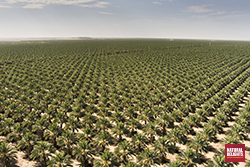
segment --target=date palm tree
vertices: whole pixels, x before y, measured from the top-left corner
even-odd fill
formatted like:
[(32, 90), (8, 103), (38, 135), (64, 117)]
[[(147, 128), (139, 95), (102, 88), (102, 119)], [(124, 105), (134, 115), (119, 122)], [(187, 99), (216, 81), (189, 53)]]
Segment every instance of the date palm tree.
[(25, 133), (27, 131), (26, 128), (24, 128), (22, 124), (18, 123), (14, 124), (14, 126), (12, 132), (7, 135), (8, 142), (9, 141), (13, 142), (16, 141), (21, 140), (22, 138), (23, 133)]
[(168, 164), (168, 167), (183, 167), (182, 162), (180, 159), (178, 159), (174, 161), (170, 161), (172, 162)]
[(237, 138), (235, 136), (227, 135), (225, 139), (224, 137), (222, 141), (224, 142), (222, 143), (229, 144), (241, 144), (242, 142)]
[(76, 134), (68, 130), (64, 131), (66, 132), (63, 132), (62, 136), (59, 137), (57, 141), (58, 145), (60, 146), (64, 146), (66, 149), (66, 154), (70, 155), (71, 157), (72, 153), (73, 145), (77, 143), (77, 139)]
[(135, 134), (132, 138), (132, 142), (137, 154), (140, 152), (146, 147), (147, 139), (144, 134), (140, 133)]
[(25, 121), (23, 123), (24, 128), (26, 128), (30, 130), (31, 131), (32, 131), (32, 127), (35, 123), (36, 118), (34, 112), (29, 113), (25, 118)]
[(57, 123), (58, 122), (60, 124), (60, 128), (64, 127), (63, 126), (63, 124), (65, 124), (67, 122), (68, 116), (64, 113), (60, 111), (59, 110), (56, 114), (56, 119), (55, 117)]
[(50, 161), (49, 162), (48, 161), (49, 167), (72, 167), (72, 161), (70, 155), (65, 155), (65, 153), (57, 153), (53, 156), (52, 156)]
[(72, 131), (73, 133), (82, 127), (78, 120), (74, 117), (70, 117), (67, 122), (66, 124), (66, 128)]
[(76, 106), (75, 110), (74, 108), (73, 111), (71, 113), (72, 117), (73, 115), (80, 123), (80, 118), (83, 118), (86, 114), (84, 110), (79, 106)]
[(89, 162), (90, 157), (92, 157), (93, 153), (94, 153), (91, 145), (89, 142), (90, 141), (82, 140), (81, 141), (77, 143), (78, 144), (74, 147), (73, 151), (73, 155), (75, 155), (77, 160), (81, 162), (81, 166), (84, 167), (85, 167), (89, 164), (88, 160)]
[(153, 150), (148, 149), (150, 148), (146, 148), (144, 151), (140, 152), (140, 153), (137, 157), (137, 162), (139, 166), (143, 167), (147, 167), (156, 166), (156, 164), (159, 164), (159, 159), (156, 152)]
[(153, 121), (153, 115), (151, 111), (152, 110), (145, 109), (140, 113), (139, 117), (139, 121), (140, 120), (144, 122), (144, 124), (145, 126), (148, 122)]
[(195, 138), (190, 141), (189, 146), (195, 150), (195, 154), (199, 162), (200, 158), (200, 157), (204, 151), (206, 153), (208, 150), (208, 140), (207, 142), (206, 137), (204, 137), (201, 133), (197, 133), (195, 137)]
[(214, 130), (210, 125), (206, 124), (203, 128), (202, 134), (207, 141), (211, 142), (215, 142), (217, 139), (216, 135), (216, 131), (214, 131)]
[(144, 126), (143, 130), (144, 134), (148, 137), (151, 143), (153, 143), (155, 139), (155, 137), (159, 131), (157, 127), (156, 125), (155, 127), (155, 123), (151, 122), (150, 122), (145, 126)]
[(100, 156), (101, 159), (95, 159), (94, 162), (94, 167), (113, 167), (118, 166), (117, 160), (116, 159), (113, 153), (108, 151), (109, 150), (105, 150)]
[(52, 144), (49, 143), (45, 141), (41, 141), (39, 142), (35, 145), (33, 150), (31, 151), (31, 155), (30, 157), (35, 160), (37, 160), (41, 163), (41, 167), (47, 167), (47, 163), (49, 159), (49, 155), (50, 157), (51, 155), (49, 151), (51, 148)]
[(124, 165), (128, 163), (128, 159), (133, 155), (132, 145), (131, 147), (130, 143), (125, 140), (126, 141), (119, 142), (118, 146), (115, 150), (115, 153), (117, 157), (119, 157), (120, 160), (121, 158), (120, 162), (124, 164)]
[(238, 163), (226, 162), (225, 161), (225, 150), (223, 149), (224, 150), (220, 150), (218, 154), (217, 152), (213, 157), (212, 161), (208, 161), (208, 163), (207, 167), (233, 167), (236, 165), (233, 165)]
[(247, 160), (246, 163), (246, 167), (250, 167), (250, 160)]
[(180, 155), (179, 156), (179, 157), (181, 161), (183, 166), (188, 167), (192, 167), (197, 166), (195, 162), (196, 157), (195, 152), (195, 151), (190, 148), (188, 148), (184, 151), (182, 151)]
[(95, 134), (95, 130), (94, 132), (93, 129), (88, 126), (87, 126), (83, 129), (83, 133), (76, 134), (78, 135), (78, 139), (81, 140), (86, 140), (90, 142), (90, 140), (91, 142), (96, 133)]
[(167, 153), (173, 153), (173, 146), (170, 142), (170, 141), (167, 136), (163, 136), (161, 137), (157, 140), (155, 140), (155, 142), (153, 146), (155, 151), (156, 151), (157, 155), (158, 153), (160, 158), (160, 163), (163, 164), (164, 164), (164, 161), (165, 163)]
[(123, 136), (126, 132), (127, 134), (127, 130), (123, 122), (118, 122), (116, 126), (115, 125), (113, 129), (112, 130), (112, 131), (115, 137), (116, 135), (118, 142), (122, 141), (122, 134)]
[(195, 133), (194, 129), (193, 128), (193, 123), (190, 123), (190, 120), (188, 119), (184, 120), (180, 123), (180, 127), (179, 125), (181, 131), (182, 131), (183, 134), (190, 134), (194, 135)]
[(172, 128), (174, 125), (174, 121), (171, 116), (170, 114), (166, 113), (162, 113), (156, 120), (156, 124), (160, 126), (162, 129), (162, 135), (165, 136), (166, 134), (166, 129), (167, 127)]
[(23, 136), (21, 141), (20, 139), (17, 143), (17, 148), (22, 150), (26, 150), (25, 151), (30, 158), (31, 151), (33, 150), (34, 146), (37, 142), (37, 136), (35, 135), (31, 132), (26, 132)]
[(214, 132), (215, 133), (220, 132), (218, 133), (222, 133), (223, 132), (222, 125), (221, 125), (219, 120), (215, 118), (211, 119), (208, 123), (208, 127), (209, 125)]
[(44, 135), (45, 139), (50, 141), (50, 142), (54, 144), (52, 145), (56, 148), (58, 147), (57, 144), (57, 138), (62, 134), (63, 130), (63, 129), (59, 127), (56, 123), (53, 123), (51, 124), (47, 127), (49, 128), (44, 131)]
[(85, 115), (83, 119), (83, 121), (86, 127), (87, 124), (90, 128), (93, 128), (93, 124), (96, 123), (97, 119), (95, 116), (90, 113), (89, 113)]
[(44, 133), (45, 129), (47, 129), (49, 125), (49, 122), (43, 117), (39, 118), (41, 119), (36, 120), (35, 124), (32, 126), (33, 131), (36, 132), (37, 132), (38, 135), (41, 141), (42, 140), (44, 139)]
[(6, 118), (8, 119), (3, 120), (0, 126), (0, 135), (8, 135), (11, 131), (12, 125), (13, 127), (14, 121), (10, 118)]
[(18, 152), (8, 144), (4, 142), (1, 141), (0, 144), (0, 165), (1, 163), (3, 167), (10, 167), (10, 165), (11, 161), (17, 158), (16, 153)]
[(112, 114), (112, 116), (110, 120), (112, 121), (110, 122), (113, 122), (117, 124), (119, 123), (117, 122), (125, 122), (125, 120), (124, 116), (120, 111), (116, 111), (116, 112)]
[(234, 124), (228, 131), (228, 133), (227, 131), (228, 135), (235, 137), (237, 139), (242, 141), (247, 139), (247, 129), (238, 124)]
[(172, 129), (171, 129), (170, 133), (167, 134), (167, 135), (175, 149), (176, 149), (176, 145), (177, 143), (186, 144), (187, 140), (187, 138), (185, 134), (183, 134), (180, 128), (174, 128)]
[(112, 125), (106, 117), (102, 117), (96, 122), (96, 126), (98, 133), (100, 131), (105, 132), (107, 129), (112, 127)]
[(106, 131), (105, 132), (101, 132), (97, 137), (96, 143), (97, 147), (98, 149), (98, 147), (100, 148), (100, 152), (103, 152), (108, 144), (112, 144), (113, 143), (112, 139), (113, 140), (111, 135)]

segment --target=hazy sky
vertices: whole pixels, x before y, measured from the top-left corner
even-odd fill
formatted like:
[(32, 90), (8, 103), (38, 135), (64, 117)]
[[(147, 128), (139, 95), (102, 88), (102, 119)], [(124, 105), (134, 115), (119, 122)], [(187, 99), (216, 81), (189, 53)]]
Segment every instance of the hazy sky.
[(227, 39), (250, 40), (250, 0), (0, 0), (0, 38), (29, 37), (130, 37), (135, 38), (139, 37), (148, 38), (182, 38), (205, 39)]

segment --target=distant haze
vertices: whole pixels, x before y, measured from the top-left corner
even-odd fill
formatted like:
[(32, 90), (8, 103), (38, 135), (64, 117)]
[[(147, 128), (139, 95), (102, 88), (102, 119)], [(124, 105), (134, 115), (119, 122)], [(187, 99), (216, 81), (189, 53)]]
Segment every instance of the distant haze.
[(195, 0), (102, 0), (22, 0), (1, 0), (0, 5), (0, 19), (1, 23), (0, 30), (0, 39), (13, 38), (43, 38), (48, 37), (59, 38), (71, 37), (116, 38), (179, 38), (202, 39), (242, 40), (250, 40), (250, 24), (249, 20), (250, 16), (250, 1), (244, 0), (211, 0), (207, 1)]

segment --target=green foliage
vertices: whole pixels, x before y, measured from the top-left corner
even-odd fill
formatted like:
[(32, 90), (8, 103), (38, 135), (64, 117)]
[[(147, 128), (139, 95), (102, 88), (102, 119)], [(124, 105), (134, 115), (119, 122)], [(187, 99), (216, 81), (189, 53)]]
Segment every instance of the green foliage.
[(11, 161), (17, 158), (16, 153), (18, 152), (8, 144), (4, 142), (0, 141), (0, 165), (1, 163), (3, 167), (10, 167), (10, 165)]
[[(250, 103), (246, 101), (250, 90), (249, 74), (250, 74), (249, 42), (221, 41), (212, 41), (213, 45), (209, 46), (210, 41), (189, 40), (147, 39), (116, 39), (112, 40), (45, 41), (0, 43), (0, 133), (7, 141), (17, 145), (18, 149), (24, 151), (29, 158), (33, 158), (40, 162), (42, 166), (51, 165), (71, 166), (71, 157), (83, 165), (102, 166), (152, 166), (159, 164), (173, 166), (194, 166), (198, 163), (205, 165), (202, 160), (212, 143), (243, 143), (249, 133), (250, 117)], [(168, 153), (176, 153), (180, 155), (180, 159), (174, 160), (168, 158)], [(215, 164), (223, 159), (218, 153), (211, 164)], [(218, 133), (227, 135), (225, 139), (221, 139)], [(47, 150), (46, 146), (54, 145), (53, 150)], [(211, 151), (218, 151), (218, 148), (211, 147)], [(50, 155), (51, 151), (56, 152), (55, 156)], [(183, 151), (182, 147), (191, 147)], [(45, 149), (45, 154), (41, 153)], [(244, 103), (245, 107), (241, 108)]]

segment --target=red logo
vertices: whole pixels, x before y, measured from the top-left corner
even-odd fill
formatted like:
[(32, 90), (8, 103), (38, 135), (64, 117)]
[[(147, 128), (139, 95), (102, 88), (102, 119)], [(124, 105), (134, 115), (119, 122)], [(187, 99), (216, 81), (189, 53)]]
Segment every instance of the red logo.
[(225, 162), (245, 162), (245, 144), (225, 144)]

